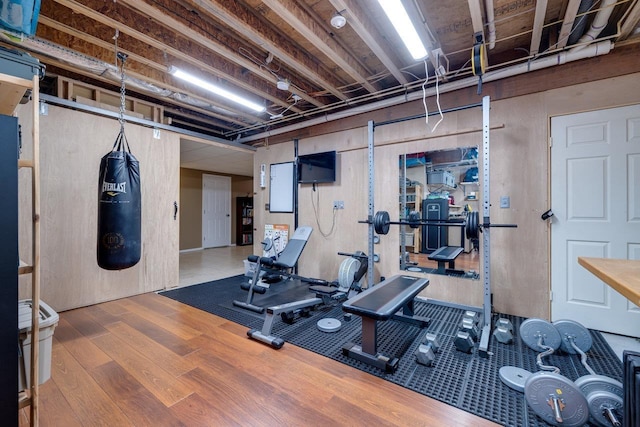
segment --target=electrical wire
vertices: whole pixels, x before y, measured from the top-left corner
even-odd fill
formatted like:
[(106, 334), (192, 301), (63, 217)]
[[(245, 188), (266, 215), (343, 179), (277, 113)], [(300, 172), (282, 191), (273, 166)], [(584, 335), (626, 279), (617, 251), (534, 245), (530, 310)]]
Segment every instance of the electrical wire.
[[(331, 228), (327, 234), (323, 231), (319, 221), (319, 217), (317, 205), (319, 205), (319, 191), (316, 191), (316, 187), (314, 183), (314, 189), (311, 193), (311, 200), (314, 212), (316, 222), (318, 230), (323, 237), (327, 238), (332, 235), (335, 229), (336, 221), (337, 210), (335, 207), (333, 208), (332, 223)], [(317, 201), (318, 202), (314, 203), (313, 193), (316, 192)]]
[[(428, 67), (428, 63), (426, 59), (424, 61), (425, 67), (425, 71), (426, 75), (425, 80), (422, 85), (423, 97), (423, 105), (425, 109), (425, 120), (427, 127), (431, 130), (432, 134), (437, 129), (438, 125), (442, 122), (444, 118), (441, 107), (440, 102), (439, 83), (439, 79), (438, 73), (437, 69), (434, 74), (435, 74), (436, 84), (435, 83), (436, 97), (436, 101), (440, 118), (433, 128), (430, 127), (429, 122), (429, 114), (427, 105), (426, 100), (426, 85), (429, 79)], [(437, 64), (439, 65), (439, 54), (438, 56)]]

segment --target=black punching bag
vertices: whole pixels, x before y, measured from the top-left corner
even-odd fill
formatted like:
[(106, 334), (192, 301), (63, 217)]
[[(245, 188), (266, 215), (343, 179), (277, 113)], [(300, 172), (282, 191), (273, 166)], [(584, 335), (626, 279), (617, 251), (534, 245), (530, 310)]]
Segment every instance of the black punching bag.
[(141, 255), (141, 202), (139, 162), (131, 153), (122, 128), (111, 152), (102, 157), (99, 172), (98, 211), (97, 262), (101, 268), (109, 270), (119, 270), (131, 267), (139, 262)]

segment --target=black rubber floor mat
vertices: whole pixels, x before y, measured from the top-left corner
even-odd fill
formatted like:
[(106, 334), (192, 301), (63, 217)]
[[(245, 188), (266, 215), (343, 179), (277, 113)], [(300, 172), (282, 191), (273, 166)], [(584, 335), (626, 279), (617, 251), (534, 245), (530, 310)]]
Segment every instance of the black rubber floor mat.
[[(378, 323), (378, 349), (383, 354), (401, 359), (397, 370), (393, 375), (342, 354), (342, 346), (349, 341), (361, 345), (361, 318), (354, 315), (347, 321), (340, 306), (320, 306), (308, 317), (301, 317), (290, 325), (276, 319), (272, 334), (282, 338), (288, 343), (299, 346), (400, 385), (422, 394), (503, 425), (517, 427), (525, 426), (536, 427), (549, 425), (528, 408), (523, 394), (513, 390), (503, 384), (498, 376), (501, 366), (517, 366), (533, 372), (537, 372), (536, 353), (517, 337), (520, 325), (525, 319), (517, 316), (499, 315), (512, 321), (515, 337), (514, 344), (502, 344), (492, 339), (490, 345), (490, 358), (481, 358), (477, 353), (477, 342), (471, 354), (456, 351), (453, 341), (464, 313), (463, 309), (416, 300), (415, 314), (432, 319), (429, 326), (422, 329), (406, 323), (390, 321)], [(248, 279), (243, 276), (236, 276), (228, 279), (167, 291), (160, 294), (251, 328), (261, 329), (263, 316), (231, 305), (234, 299), (245, 300), (247, 293), (240, 289), (240, 284)], [(622, 364), (598, 331), (591, 331), (593, 345), (588, 353), (588, 363), (597, 373), (622, 381)], [(257, 295), (253, 303), (280, 301), (279, 303), (299, 300), (304, 293), (305, 284), (289, 281), (273, 285), (265, 295)], [(562, 375), (573, 381), (588, 373), (580, 361), (579, 355), (555, 354), (544, 359), (545, 363), (559, 368)], [(428, 332), (436, 333), (441, 347), (432, 366), (428, 367), (416, 363), (414, 353)], [(317, 321), (326, 317), (339, 319), (343, 325), (339, 331), (330, 333), (320, 331), (316, 325)]]

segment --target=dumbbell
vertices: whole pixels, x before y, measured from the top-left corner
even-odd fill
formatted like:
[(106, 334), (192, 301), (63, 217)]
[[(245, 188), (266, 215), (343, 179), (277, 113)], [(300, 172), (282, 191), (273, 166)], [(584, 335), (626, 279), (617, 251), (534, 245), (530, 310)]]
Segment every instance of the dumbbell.
[(552, 354), (561, 346), (562, 340), (560, 333), (550, 322), (542, 319), (527, 319), (521, 324), (519, 332), (524, 343), (535, 351), (539, 352), (536, 358), (536, 364), (542, 370), (533, 374), (521, 368), (506, 366), (499, 370), (501, 380), (508, 386), (519, 391), (524, 391), (526, 401), (533, 411), (541, 418), (549, 424), (575, 427), (584, 425), (589, 417), (588, 405), (585, 397), (580, 389), (570, 380), (560, 374), (559, 367), (545, 365), (542, 358)]
[(618, 427), (622, 425), (623, 405), (623, 388), (622, 383), (604, 375), (599, 375), (588, 365), (586, 352), (591, 348), (593, 341), (590, 333), (587, 328), (574, 320), (564, 319), (553, 322), (562, 339), (561, 348), (567, 354), (579, 354), (583, 365), (590, 374), (583, 376), (575, 381), (576, 386), (580, 389), (587, 401), (591, 423), (608, 427), (614, 426)]
[(415, 353), (417, 363), (427, 366), (431, 366), (435, 358), (435, 353), (439, 352), (440, 344), (436, 335), (431, 333), (427, 333), (425, 339), (424, 343), (419, 345), (419, 346)]
[(493, 334), (497, 341), (504, 344), (509, 344), (513, 342), (513, 326), (510, 320), (503, 318), (499, 318), (496, 322), (495, 328)]
[(464, 314), (457, 333), (454, 339), (454, 344), (457, 350), (470, 354), (474, 346), (474, 341), (478, 339), (479, 335), (478, 323), (479, 317), (477, 312), (469, 310), (466, 310)]

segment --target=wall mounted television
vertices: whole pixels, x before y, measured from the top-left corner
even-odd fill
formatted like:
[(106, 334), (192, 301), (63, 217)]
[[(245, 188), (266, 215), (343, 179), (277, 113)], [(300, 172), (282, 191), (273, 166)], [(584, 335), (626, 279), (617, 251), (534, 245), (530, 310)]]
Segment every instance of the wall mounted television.
[(298, 157), (298, 166), (297, 171), (298, 183), (302, 184), (311, 183), (331, 183), (336, 181), (336, 151), (330, 151), (328, 152), (317, 153), (306, 155), (302, 155)]

